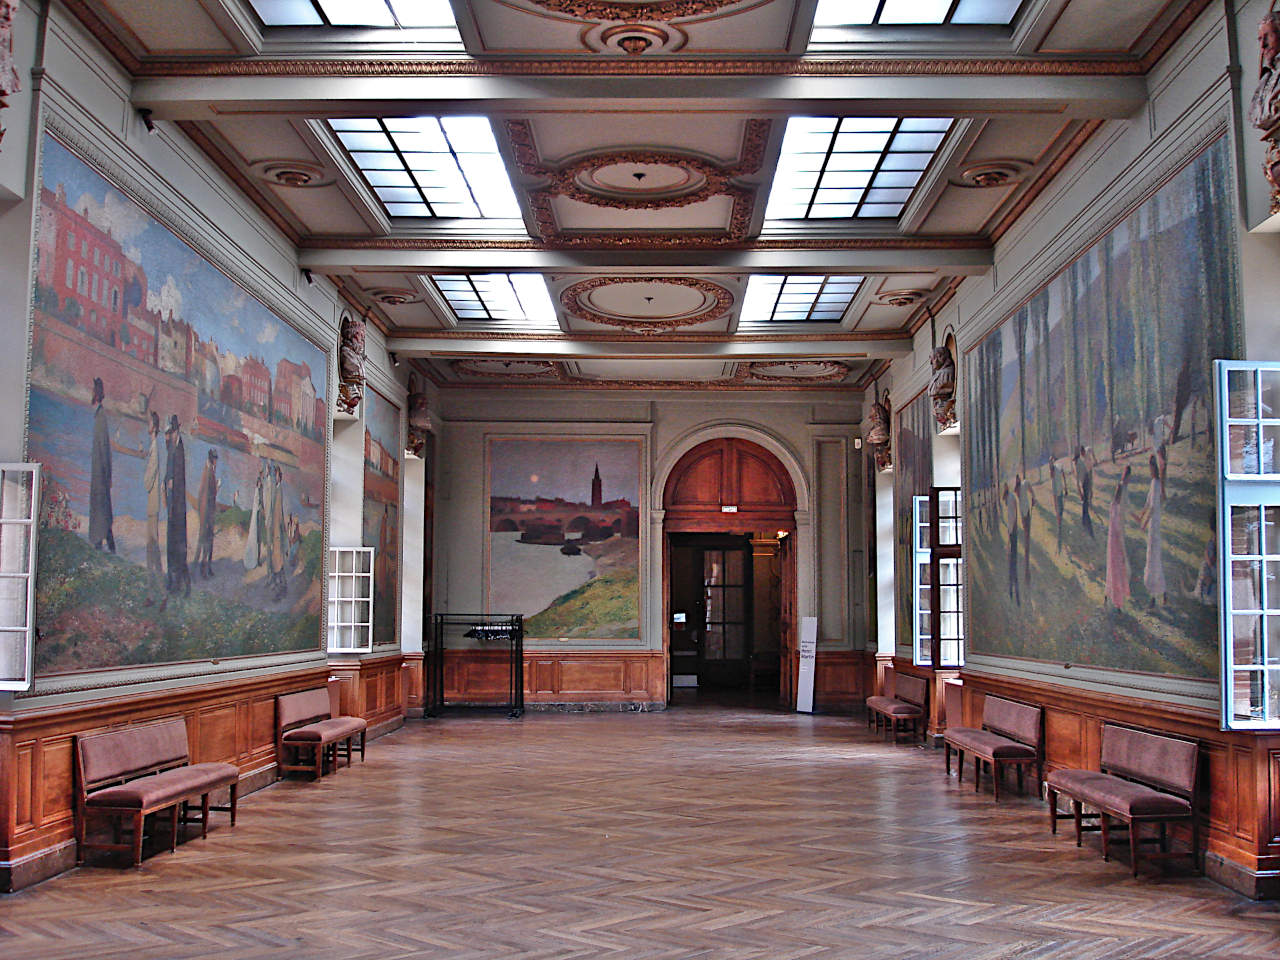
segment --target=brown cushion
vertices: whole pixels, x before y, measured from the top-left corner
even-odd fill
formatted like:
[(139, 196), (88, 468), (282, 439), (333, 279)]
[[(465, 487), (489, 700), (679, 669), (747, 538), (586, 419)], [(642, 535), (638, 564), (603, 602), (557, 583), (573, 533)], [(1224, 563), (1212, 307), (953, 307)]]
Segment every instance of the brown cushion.
[(345, 716), (328, 719), (296, 728), (285, 733), (282, 739), (287, 742), (327, 743), (350, 736), (365, 730), (367, 726), (366, 720), (359, 718)]
[(901, 673), (895, 671), (894, 678), (894, 699), (912, 703), (922, 707), (927, 701), (927, 681), (921, 678)]
[(157, 722), (136, 724), (101, 733), (77, 737), (77, 747), (80, 753), (84, 783), (91, 784), (123, 777), (160, 766), (184, 761), (188, 755), (186, 722), (180, 717)]
[(323, 687), (276, 697), (278, 728), (285, 728), (307, 722), (326, 719), (332, 716), (328, 689)]
[(1108, 776), (1097, 771), (1073, 769), (1061, 769), (1050, 772), (1046, 778), (1046, 783), (1049, 788), (1076, 796), (1090, 783)]
[(876, 696), (866, 699), (867, 708), (894, 717), (907, 718), (923, 716), (923, 711), (919, 706), (893, 698), (880, 696)]
[(983, 705), (983, 726), (994, 732), (1035, 747), (1039, 747), (1041, 739), (1041, 708), (993, 696), (986, 696)]
[(1131, 817), (1189, 816), (1191, 812), (1191, 804), (1184, 799), (1120, 778), (1090, 771), (1056, 771), (1049, 779), (1051, 787), (1058, 787), (1054, 775), (1062, 773), (1083, 774), (1087, 776), (1072, 778), (1073, 788), (1065, 791), (1089, 805), (1110, 813)]
[(959, 727), (961, 728), (948, 728), (945, 734), (945, 741), (958, 749), (997, 759), (1035, 759), (1037, 753), (1035, 749), (1029, 746), (985, 730)]
[(1107, 723), (1103, 728), (1101, 762), (1103, 769), (1137, 779), (1181, 793), (1193, 793), (1198, 747), (1195, 742), (1162, 736)]
[(124, 784), (96, 791), (88, 795), (85, 802), (91, 806), (106, 806), (148, 809), (166, 806), (235, 782), (239, 774), (238, 767), (225, 763), (203, 763), (179, 767), (161, 773), (139, 778)]

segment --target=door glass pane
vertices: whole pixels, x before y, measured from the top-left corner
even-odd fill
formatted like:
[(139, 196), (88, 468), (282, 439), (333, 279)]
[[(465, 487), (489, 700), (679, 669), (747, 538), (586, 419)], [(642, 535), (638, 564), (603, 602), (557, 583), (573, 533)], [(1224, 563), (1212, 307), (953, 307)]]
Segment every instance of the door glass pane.
[(723, 583), (724, 571), (724, 551), (710, 550), (704, 553), (704, 583), (708, 585), (718, 585)]
[(1260, 670), (1242, 670), (1234, 672), (1232, 691), (1234, 714), (1237, 719), (1262, 719), (1264, 715), (1265, 700), (1264, 695), (1264, 672)]
[(706, 590), (706, 621), (708, 625), (721, 622), (725, 619), (723, 603), (724, 592), (723, 588), (709, 586)]
[(744, 619), (744, 599), (745, 589), (740, 588), (725, 588), (724, 593), (724, 621), (741, 623)]
[(1232, 581), (1232, 607), (1236, 610), (1255, 610), (1261, 608), (1261, 562), (1254, 560), (1236, 560), (1231, 563)]
[(1255, 425), (1230, 425), (1228, 431), (1229, 471), (1234, 474), (1245, 475), (1257, 475), (1259, 470), (1258, 429)]
[(1260, 545), (1259, 528), (1260, 508), (1256, 506), (1236, 506), (1231, 508), (1231, 547), (1233, 555), (1253, 555), (1261, 552)]
[(1260, 663), (1261, 655), (1262, 617), (1255, 615), (1237, 615), (1232, 616), (1234, 663), (1239, 666), (1248, 666)]
[(740, 550), (725, 551), (726, 579), (726, 585), (740, 586), (745, 583), (744, 572), (744, 562), (745, 552)]
[(1257, 399), (1255, 387), (1255, 370), (1234, 370), (1228, 372), (1227, 386), (1228, 394), (1228, 416), (1232, 418), (1254, 418), (1258, 417)]
[(726, 625), (723, 635), (724, 651), (724, 658), (728, 660), (741, 660), (746, 658), (745, 628), (740, 625)]
[(704, 651), (704, 660), (720, 660), (724, 658), (724, 628), (719, 626), (711, 627), (709, 626), (705, 634)]

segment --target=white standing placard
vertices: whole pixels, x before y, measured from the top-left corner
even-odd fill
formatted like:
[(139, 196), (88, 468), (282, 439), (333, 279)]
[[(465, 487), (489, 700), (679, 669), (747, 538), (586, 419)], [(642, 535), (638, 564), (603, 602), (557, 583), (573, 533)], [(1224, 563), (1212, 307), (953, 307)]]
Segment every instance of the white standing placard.
[(797, 679), (797, 712), (813, 713), (813, 707), (817, 637), (817, 617), (801, 617), (799, 649), (799, 667)]

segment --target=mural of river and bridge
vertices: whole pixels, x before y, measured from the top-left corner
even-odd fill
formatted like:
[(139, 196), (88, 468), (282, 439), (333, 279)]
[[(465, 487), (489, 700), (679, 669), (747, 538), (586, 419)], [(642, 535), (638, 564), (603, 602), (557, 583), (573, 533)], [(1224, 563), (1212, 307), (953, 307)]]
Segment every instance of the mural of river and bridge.
[(524, 614), (527, 638), (626, 638), (639, 636), (639, 497), (641, 442), (637, 440), (601, 440), (566, 438), (510, 439), (496, 438), (489, 440), (489, 514), (488, 603), (491, 614)]
[(968, 643), (973, 652), (1200, 678), (1217, 676), (1216, 502), (1211, 377), (1211, 360), (1236, 355), (1239, 311), (1231, 165), (1225, 139), (1218, 140), (1182, 169), (966, 355), (966, 561), (971, 617)]
[(319, 646), (323, 547), (327, 355), (236, 284), (51, 135), (44, 142), (29, 398), (29, 458), (45, 465), (37, 587), (37, 673), (46, 674), (306, 649)]

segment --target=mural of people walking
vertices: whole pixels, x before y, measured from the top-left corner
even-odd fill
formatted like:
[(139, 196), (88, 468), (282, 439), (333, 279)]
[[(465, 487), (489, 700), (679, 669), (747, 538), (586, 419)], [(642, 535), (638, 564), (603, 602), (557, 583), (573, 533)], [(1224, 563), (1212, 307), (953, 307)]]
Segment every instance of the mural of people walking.
[[(54, 137), (43, 143), (30, 375), (29, 458), (44, 463), (46, 481), (37, 578), (36, 672), (43, 675), (316, 648), (320, 645), (327, 352), (291, 328)], [(299, 517), (297, 551), (286, 542), (284, 516)], [(273, 514), (264, 510), (263, 493), (270, 473)], [(276, 522), (276, 541), (261, 539)]]
[[(1217, 676), (1216, 604), (1206, 587), (1205, 559), (1213, 540), (1215, 508), (1213, 445), (1196, 436), (1210, 427), (1212, 359), (1236, 355), (1239, 322), (1231, 166), (1226, 141), (1217, 140), (1145, 200), (965, 355), (966, 477), (970, 518), (966, 560), (971, 616), (969, 639), (971, 652), (1201, 678)], [(979, 510), (994, 497), (1003, 509), (1001, 528), (983, 522)]]

